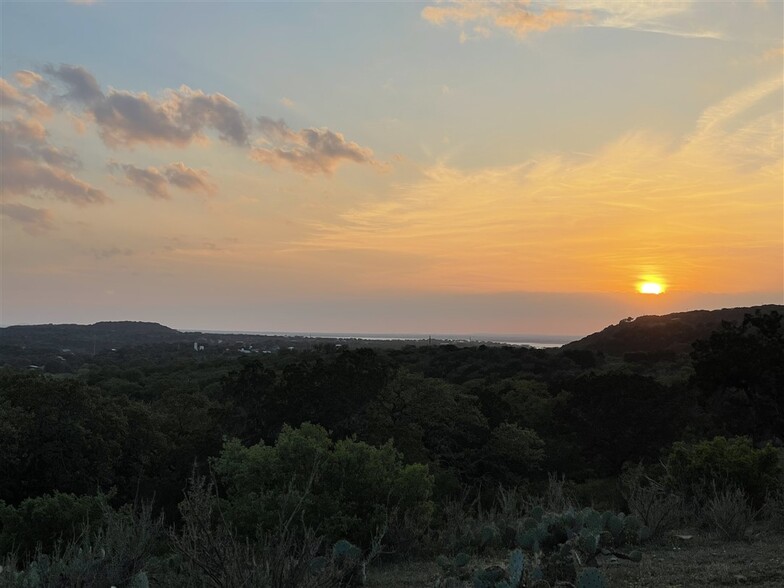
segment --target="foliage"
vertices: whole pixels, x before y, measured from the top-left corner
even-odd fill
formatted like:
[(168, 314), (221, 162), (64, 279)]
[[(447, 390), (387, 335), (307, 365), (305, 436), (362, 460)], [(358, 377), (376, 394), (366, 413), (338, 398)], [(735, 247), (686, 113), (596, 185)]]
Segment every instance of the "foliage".
[(750, 505), (746, 495), (742, 489), (738, 488), (728, 487), (718, 490), (714, 487), (712, 496), (703, 504), (701, 513), (703, 520), (710, 528), (718, 533), (723, 538), (729, 540), (738, 540), (747, 538), (747, 534), (755, 518), (755, 513)]
[(778, 452), (770, 446), (755, 450), (750, 439), (715, 437), (714, 439), (693, 443), (678, 442), (674, 444), (666, 459), (666, 466), (671, 486), (680, 490), (686, 495), (705, 494), (713, 485), (720, 491), (726, 488), (735, 487), (742, 489), (755, 507), (759, 507), (763, 504), (768, 493), (776, 491), (782, 484), (782, 468), (779, 462)]
[(784, 396), (781, 392), (784, 388), (784, 318), (777, 310), (766, 313), (747, 314), (740, 325), (726, 322), (706, 339), (695, 342), (692, 357), (695, 372), (694, 383), (703, 393), (703, 401), (720, 433), (732, 435), (749, 435), (756, 441), (767, 441), (784, 431)]
[(631, 513), (637, 516), (648, 529), (653, 537), (659, 536), (664, 532), (676, 527), (684, 516), (684, 501), (682, 496), (668, 489), (664, 483), (646, 474), (642, 465), (628, 467), (623, 473), (621, 479), (622, 492)]
[(0, 558), (12, 552), (25, 560), (35, 553), (36, 549), (45, 554), (50, 553), (56, 543), (72, 541), (86, 531), (90, 533), (104, 522), (104, 514), (107, 510), (107, 496), (78, 496), (56, 492), (54, 494), (24, 499), (17, 508), (0, 501)]
[(23, 588), (58, 588), (62, 586), (128, 586), (132, 588), (141, 588), (147, 586), (148, 579), (146, 570), (152, 559), (154, 544), (162, 535), (163, 524), (162, 519), (153, 517), (151, 507), (146, 505), (136, 510), (115, 511), (104, 509), (103, 524), (96, 529), (85, 525), (80, 535), (70, 540), (56, 543), (49, 554), (38, 549), (30, 562), (18, 571), (13, 555), (7, 558), (0, 574), (0, 585)]
[[(379, 448), (350, 439), (333, 442), (322, 427), (306, 423), (296, 430), (285, 425), (274, 446), (259, 444), (245, 448), (237, 440), (227, 442), (220, 455), (213, 463), (216, 474), (227, 491), (226, 516), (242, 535), (252, 537), (258, 528), (267, 529), (273, 527), (278, 512), (287, 508), (286, 500), (303, 500), (303, 519), (307, 525), (316, 528), (332, 541), (344, 536), (363, 545), (368, 545), (377, 529), (386, 526), (393, 527), (400, 518), (409, 516), (420, 522), (422, 532), (426, 528), (433, 506), (430, 500), (433, 481), (426, 468), (420, 464), (403, 465), (400, 454), (389, 443)], [(313, 482), (306, 495), (303, 490), (312, 476)]]

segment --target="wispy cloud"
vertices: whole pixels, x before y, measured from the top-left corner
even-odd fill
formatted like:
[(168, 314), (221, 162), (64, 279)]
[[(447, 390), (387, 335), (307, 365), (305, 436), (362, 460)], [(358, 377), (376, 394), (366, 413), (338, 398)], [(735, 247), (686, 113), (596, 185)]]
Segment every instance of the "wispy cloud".
[(561, 27), (574, 26), (587, 26), (634, 30), (677, 36), (699, 38), (722, 38), (721, 33), (712, 29), (698, 28), (679, 21), (679, 17), (688, 14), (692, 8), (690, 0), (675, 2), (661, 2), (654, 0), (623, 1), (619, 0), (566, 0), (556, 3), (533, 0), (450, 0), (425, 7), (421, 13), (422, 18), (436, 25), (457, 24), (462, 28), (460, 35), (461, 42), (489, 36), (492, 30), (506, 31), (522, 39), (533, 32), (542, 32)]
[(21, 110), (33, 116), (44, 119), (51, 116), (52, 110), (48, 105), (35, 95), (24, 92), (10, 84), (6, 79), (0, 77), (0, 103), (4, 109), (11, 110)]
[(24, 230), (33, 236), (53, 230), (55, 226), (52, 213), (46, 209), (41, 209), (30, 207), (20, 203), (9, 202), (3, 204), (0, 208), (0, 213), (15, 222), (21, 224)]
[(11, 121), (0, 121), (0, 140), (2, 144), (2, 155), (0, 159), (0, 175), (3, 180), (3, 191), (6, 196), (19, 196), (45, 194), (79, 205), (103, 203), (109, 200), (103, 191), (75, 177), (72, 171), (79, 167), (80, 162), (73, 150), (57, 148), (48, 141), (46, 131), (41, 123), (36, 120), (19, 117)]
[(251, 158), (276, 169), (286, 165), (305, 174), (332, 174), (338, 166), (344, 162), (350, 162), (380, 166), (374, 158), (373, 151), (347, 139), (340, 133), (324, 128), (309, 128), (296, 131), (289, 128), (283, 120), (275, 120), (261, 116), (258, 121), (264, 144), (251, 150)]
[(206, 171), (190, 168), (181, 162), (176, 162), (166, 166), (141, 168), (130, 164), (111, 162), (108, 167), (113, 171), (120, 170), (131, 184), (141, 189), (154, 198), (165, 199), (170, 198), (169, 187), (175, 187), (187, 192), (198, 193), (208, 196), (213, 196), (217, 191), (217, 187), (209, 180), (209, 175)]

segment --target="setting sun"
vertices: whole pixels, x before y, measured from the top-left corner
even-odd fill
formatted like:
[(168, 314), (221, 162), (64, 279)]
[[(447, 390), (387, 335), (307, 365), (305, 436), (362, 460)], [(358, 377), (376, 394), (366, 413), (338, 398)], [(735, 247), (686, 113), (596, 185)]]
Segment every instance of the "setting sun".
[(662, 284), (655, 282), (642, 282), (638, 287), (638, 291), (643, 294), (653, 294), (657, 295), (664, 292), (664, 288)]

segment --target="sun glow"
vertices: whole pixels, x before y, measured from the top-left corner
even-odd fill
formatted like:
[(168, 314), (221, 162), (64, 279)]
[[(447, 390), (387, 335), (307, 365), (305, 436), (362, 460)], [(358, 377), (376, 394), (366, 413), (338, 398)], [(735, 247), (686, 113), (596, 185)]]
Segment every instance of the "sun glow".
[(665, 289), (662, 283), (646, 281), (638, 284), (638, 289), (639, 293), (644, 294), (652, 294), (657, 295), (663, 293)]

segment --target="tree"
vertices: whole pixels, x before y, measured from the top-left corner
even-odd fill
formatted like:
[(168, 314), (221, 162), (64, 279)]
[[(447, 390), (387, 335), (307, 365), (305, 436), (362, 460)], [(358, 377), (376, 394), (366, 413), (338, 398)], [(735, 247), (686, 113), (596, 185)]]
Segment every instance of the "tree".
[(691, 356), (695, 373), (693, 382), (701, 392), (701, 400), (707, 411), (712, 415), (717, 432), (734, 435), (749, 435), (757, 442), (768, 440), (784, 432), (784, 327), (781, 314), (776, 311), (763, 314), (758, 311), (754, 314), (747, 314), (740, 325), (726, 322), (706, 340), (701, 340), (694, 343)]

